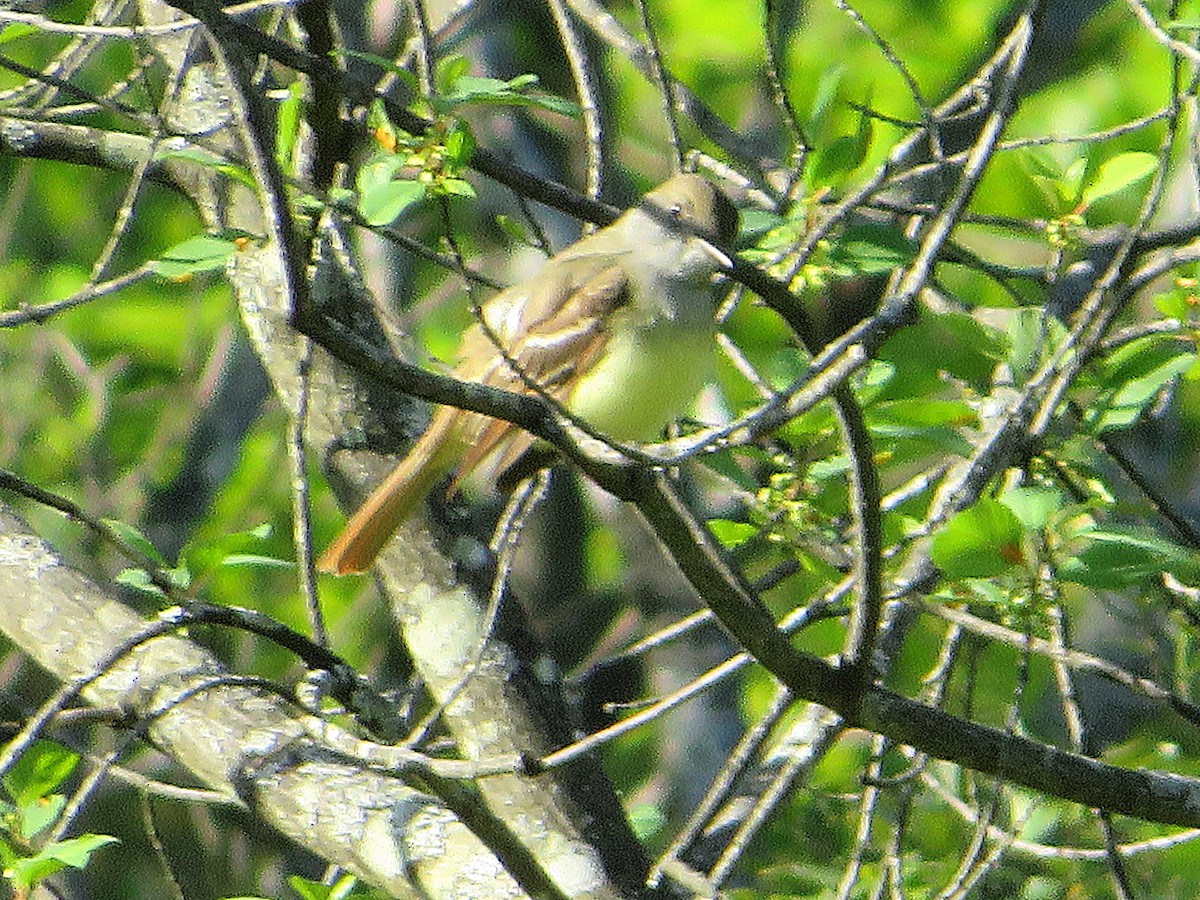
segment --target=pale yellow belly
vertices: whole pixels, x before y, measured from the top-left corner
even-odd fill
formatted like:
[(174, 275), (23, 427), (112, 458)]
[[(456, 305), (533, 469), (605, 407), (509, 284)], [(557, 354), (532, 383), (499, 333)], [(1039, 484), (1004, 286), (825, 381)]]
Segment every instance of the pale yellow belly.
[(712, 332), (706, 329), (689, 329), (663, 325), (649, 333), (643, 332), (636, 337), (625, 335), (614, 337), (603, 360), (583, 378), (569, 399), (568, 408), (595, 428), (619, 441), (649, 442), (658, 439), (668, 424), (688, 412), (698, 393), (714, 376), (714, 345)]

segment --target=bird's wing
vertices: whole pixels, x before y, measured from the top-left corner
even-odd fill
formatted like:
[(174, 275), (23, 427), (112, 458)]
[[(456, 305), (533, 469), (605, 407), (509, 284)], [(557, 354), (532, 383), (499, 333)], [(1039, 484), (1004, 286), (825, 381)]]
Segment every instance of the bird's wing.
[[(476, 358), (491, 358), (486, 372), (462, 374), (488, 385), (519, 393), (535, 393), (535, 387), (562, 404), (568, 402), (572, 386), (591, 368), (604, 352), (608, 337), (607, 319), (628, 300), (628, 283), (622, 267), (610, 265), (589, 274), (577, 284), (567, 286), (560, 297), (543, 302), (540, 309), (525, 308), (527, 301), (519, 296), (494, 298), (514, 305), (495, 311), (485, 308), (485, 316), (504, 351), (502, 356), (483, 329), (476, 325), (463, 341), (486, 341), (491, 352), (471, 354)], [(535, 437), (504, 421), (478, 415), (468, 426), (467, 451), (461, 461), (455, 482), (471, 472), (507, 439), (509, 443), (496, 465), (499, 470), (507, 467), (533, 444)], [(476, 345), (470, 349), (477, 351), (486, 349)]]

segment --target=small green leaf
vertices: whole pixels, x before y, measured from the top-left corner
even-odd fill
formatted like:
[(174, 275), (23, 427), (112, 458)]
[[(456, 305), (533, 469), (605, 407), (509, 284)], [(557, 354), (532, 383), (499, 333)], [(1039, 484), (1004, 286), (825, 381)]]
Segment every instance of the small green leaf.
[(368, 109), (367, 126), (370, 131), (375, 132), (381, 129), (394, 136), (399, 132), (387, 113), (386, 108), (381, 99), (375, 98)]
[(330, 51), (330, 55), (336, 57), (340, 56), (360, 60), (371, 63), (399, 77), (414, 94), (419, 92), (419, 84), (415, 74), (399, 66), (392, 60), (375, 54), (338, 48)]
[(863, 158), (865, 151), (856, 137), (851, 135), (844, 135), (837, 138), (820, 150), (811, 169), (811, 183), (818, 188), (841, 182), (841, 178), (854, 170)]
[(441, 191), (445, 194), (453, 196), (460, 196), (473, 199), (477, 196), (474, 187), (467, 181), (462, 179), (452, 178), (446, 178), (440, 180), (437, 184)]
[(289, 886), (304, 900), (348, 900), (353, 897), (360, 896), (368, 896), (357, 891), (359, 884), (355, 876), (348, 874), (338, 879), (332, 886), (294, 876), (288, 879)]
[(1186, 581), (1194, 581), (1200, 574), (1200, 566), (1193, 552), (1145, 529), (1110, 527), (1086, 532), (1079, 536), (1088, 542), (1079, 555), (1059, 566), (1059, 574), (1066, 580), (1099, 589), (1119, 589), (1134, 586), (1144, 586), (1147, 581), (1157, 581), (1164, 571), (1169, 571)]
[(848, 228), (837, 241), (830, 255), (831, 261), (850, 270), (849, 274), (884, 274), (910, 262), (915, 254), (916, 246), (899, 228), (881, 223), (866, 223)]
[(888, 423), (913, 427), (930, 427), (942, 425), (956, 427), (974, 427), (978, 418), (973, 407), (964, 401), (952, 400), (935, 400), (924, 397), (916, 397), (882, 403), (872, 407), (869, 413), (869, 422)]
[(934, 535), (931, 548), (932, 559), (948, 579), (995, 577), (1011, 570), (1023, 557), (1021, 546), (1023, 534), (1021, 523), (1011, 509), (996, 500), (983, 498), (973, 506), (955, 515)]
[(1098, 417), (1091, 417), (1097, 432), (1128, 427), (1139, 419), (1146, 408), (1168, 384), (1191, 370), (1198, 360), (1195, 352), (1183, 352), (1142, 376), (1129, 381), (1116, 390), (1104, 405)]
[(195, 146), (190, 145), (180, 148), (163, 148), (156, 153), (155, 160), (186, 160), (214, 170), (253, 189), (257, 189), (257, 183), (251, 172), (245, 167), (232, 163), (221, 157)]
[(445, 149), (447, 164), (453, 167), (463, 168), (468, 165), (476, 149), (476, 141), (468, 124), (461, 120), (457, 120), (445, 139), (443, 145)]
[(39, 854), (34, 856), (20, 858), (9, 867), (5, 874), (19, 890), (27, 891), (36, 884), (65, 868), (65, 864), (61, 861)]
[(470, 69), (471, 63), (470, 59), (460, 54), (451, 54), (439, 60), (436, 67), (435, 78), (436, 87), (439, 94), (445, 96), (455, 91), (460, 80), (466, 76)]
[(814, 481), (820, 483), (832, 478), (842, 478), (850, 469), (849, 457), (844, 454), (837, 454), (824, 459), (813, 462), (808, 471), (809, 477)]
[(1187, 323), (1191, 317), (1192, 307), (1188, 300), (1189, 294), (1179, 290), (1171, 290), (1155, 297), (1154, 302), (1155, 307), (1164, 317), (1174, 319), (1182, 323)]
[(667, 820), (662, 811), (655, 806), (648, 804), (639, 804), (631, 809), (629, 813), (630, 826), (637, 838), (644, 841), (652, 838), (661, 833), (667, 824)]
[(739, 522), (723, 519), (713, 519), (708, 522), (709, 529), (727, 550), (735, 548), (754, 538), (760, 532), (757, 527), (748, 523)]
[(355, 185), (360, 194), (364, 194), (391, 182), (403, 171), (405, 164), (396, 154), (380, 152), (374, 155), (360, 167), (355, 179)]
[(211, 271), (224, 270), (228, 261), (238, 250), (238, 245), (235, 240), (213, 235), (200, 235), (185, 240), (163, 252), (162, 256), (153, 263), (156, 272), (161, 276), (167, 278), (174, 278)]
[(778, 213), (772, 211), (754, 208), (743, 211), (740, 219), (737, 243), (741, 245), (753, 244), (770, 232), (783, 224), (784, 220)]
[(7, 43), (30, 35), (39, 33), (40, 29), (31, 23), (17, 22), (5, 24), (0, 30), (0, 44)]
[(528, 246), (533, 246), (533, 241), (526, 227), (520, 222), (512, 217), (505, 214), (500, 214), (495, 217), (497, 225), (503, 233), (516, 242)]
[(1008, 329), (1009, 349), (1009, 363), (1019, 383), (1023, 383), (1038, 369), (1048, 356), (1065, 338), (1065, 328), (1059, 320), (1039, 308), (1022, 308), (1017, 311), (1010, 321)]
[(105, 519), (103, 521), (123, 542), (137, 551), (160, 565), (167, 565), (167, 561), (148, 538), (132, 525), (117, 520)]
[(537, 77), (533, 75), (523, 75), (507, 81), (486, 77), (464, 75), (457, 78), (446, 88), (442, 90), (438, 98), (442, 107), (448, 110), (467, 104), (493, 104), (537, 107), (572, 117), (578, 117), (581, 113), (577, 104), (549, 94), (524, 92), (524, 89), (537, 83)]
[(858, 124), (854, 134), (838, 137), (818, 153), (814, 164), (806, 174), (806, 180), (816, 187), (840, 182), (845, 179), (837, 176), (844, 176), (856, 170), (865, 160), (872, 140), (874, 120), (870, 110), (870, 96), (859, 105)]
[(86, 834), (78, 837), (65, 840), (50, 844), (43, 848), (42, 854), (52, 857), (74, 868), (84, 868), (90, 860), (91, 855), (98, 850), (108, 845), (120, 843), (116, 837), (106, 835)]
[(824, 130), (825, 125), (834, 106), (838, 91), (847, 71), (845, 64), (839, 63), (824, 70), (819, 77), (810, 110), (806, 131), (811, 134), (820, 135)]
[(404, 211), (424, 198), (427, 187), (421, 182), (405, 180), (393, 180), (364, 192), (360, 195), (358, 207), (360, 213), (368, 224), (375, 226), (385, 226), (396, 220)]
[(115, 837), (103, 835), (88, 834), (82, 836), (50, 844), (43, 848), (36, 855), (19, 860), (12, 867), (12, 880), (23, 889), (27, 889), (68, 866), (79, 869), (86, 867), (93, 852), (105, 846), (120, 842)]
[(1087, 168), (1087, 160), (1082, 157), (1073, 161), (1062, 174), (1058, 184), (1059, 197), (1072, 209), (1079, 201)]
[(1001, 498), (1001, 502), (1015, 514), (1027, 532), (1036, 532), (1045, 529), (1051, 517), (1062, 509), (1065, 499), (1062, 493), (1052, 488), (1032, 486), (1022, 486), (1006, 492)]
[(283, 569), (292, 569), (295, 565), (294, 561), (252, 554), (230, 554), (221, 561), (223, 565), (232, 567), (237, 566)]
[(5, 789), (18, 806), (28, 806), (50, 793), (66, 779), (78, 764), (79, 755), (57, 743), (50, 741), (38, 740), (23, 753), (3, 779)]
[(1129, 152), (1120, 154), (1104, 162), (1100, 167), (1095, 178), (1083, 189), (1081, 201), (1084, 206), (1090, 206), (1096, 202), (1124, 190), (1149, 177), (1161, 163), (1157, 155), (1145, 152)]
[(512, 89), (509, 82), (489, 77), (462, 75), (453, 84), (452, 91), (444, 93), (444, 98), (458, 101), (466, 99), (483, 98), (511, 93)]
[(1078, 205), (1083, 182), (1087, 169), (1087, 160), (1081, 157), (1074, 160), (1064, 169), (1055, 158), (1043, 150), (1034, 149), (1021, 155), (1020, 162), (1029, 173), (1031, 182), (1041, 191), (1048, 203), (1049, 208), (1058, 216), (1075, 210)]
[(20, 820), (20, 835), (27, 841), (32, 839), (58, 820), (59, 815), (66, 804), (66, 797), (61, 794), (53, 794), (41, 797), (31, 803), (21, 807), (19, 816)]
[(276, 161), (284, 173), (294, 172), (293, 155), (299, 133), (302, 118), (304, 86), (302, 82), (296, 80), (288, 86), (286, 98), (280, 103), (276, 128)]
[(508, 87), (514, 91), (520, 91), (527, 87), (539, 83), (539, 79), (537, 75), (531, 73), (527, 73), (511, 79), (508, 83)]

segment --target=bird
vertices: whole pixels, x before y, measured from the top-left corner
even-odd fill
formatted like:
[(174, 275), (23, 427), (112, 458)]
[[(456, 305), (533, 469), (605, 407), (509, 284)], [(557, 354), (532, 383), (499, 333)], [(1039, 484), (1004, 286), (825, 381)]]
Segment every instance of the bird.
[[(654, 441), (670, 422), (682, 414), (713, 375), (715, 355), (713, 277), (733, 264), (721, 246), (731, 246), (738, 229), (738, 212), (724, 192), (702, 175), (680, 172), (654, 189), (609, 225), (577, 241), (549, 259), (534, 277), (501, 291), (483, 304), (479, 321), (466, 330), (460, 344), (454, 377), (520, 393), (542, 392), (602, 434), (621, 442)], [(444, 477), (452, 473), (454, 486), (474, 471), (504, 472), (535, 445), (536, 438), (511, 423), (444, 405), (405, 457), (362, 504), (317, 562), (318, 570), (339, 575), (368, 571), (388, 539)]]

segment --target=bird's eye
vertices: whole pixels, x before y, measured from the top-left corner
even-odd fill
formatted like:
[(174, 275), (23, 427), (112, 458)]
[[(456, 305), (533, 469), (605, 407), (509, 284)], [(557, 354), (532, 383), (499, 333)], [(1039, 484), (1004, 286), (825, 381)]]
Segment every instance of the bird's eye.
[(683, 207), (679, 204), (674, 204), (669, 209), (669, 213), (672, 218), (676, 220), (681, 220), (683, 213)]

